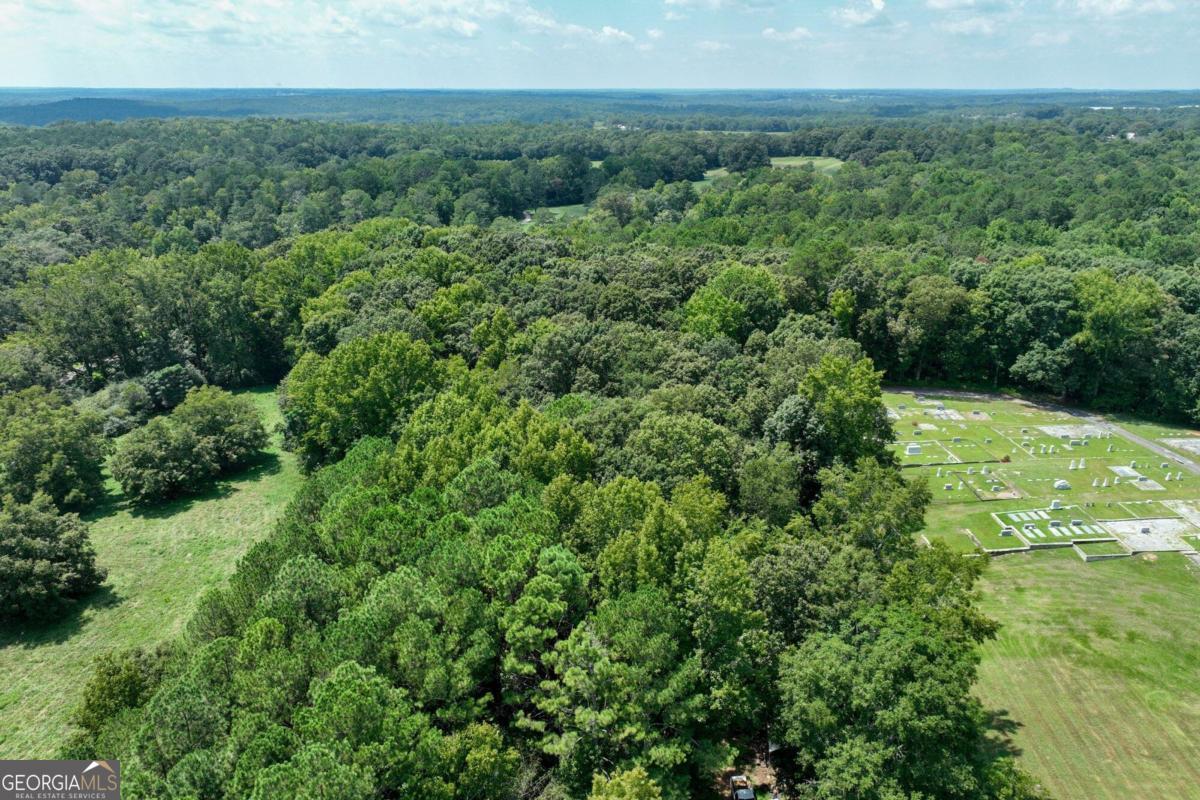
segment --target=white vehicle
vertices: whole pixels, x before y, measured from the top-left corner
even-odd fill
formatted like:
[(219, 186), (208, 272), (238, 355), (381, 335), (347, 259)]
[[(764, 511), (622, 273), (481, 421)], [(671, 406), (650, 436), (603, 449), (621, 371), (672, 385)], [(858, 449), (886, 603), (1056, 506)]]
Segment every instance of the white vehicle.
[(730, 796), (731, 800), (755, 800), (756, 796), (752, 785), (747, 777), (743, 775), (733, 775), (730, 780)]

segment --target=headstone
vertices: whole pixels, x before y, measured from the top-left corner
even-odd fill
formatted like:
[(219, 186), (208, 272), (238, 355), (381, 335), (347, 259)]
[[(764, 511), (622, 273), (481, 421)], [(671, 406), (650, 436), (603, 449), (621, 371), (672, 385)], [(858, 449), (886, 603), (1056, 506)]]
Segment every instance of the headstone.
[(1072, 459), (1068, 468), (1068, 469), (1073, 471), (1077, 468), (1077, 464), (1075, 460), (1073, 459)]
[(1050, 510), (1058, 510), (1062, 508), (1061, 500), (1057, 499), (1052, 499), (1050, 506)]
[(1085, 459), (1080, 457), (1079, 462), (1079, 469), (1084, 469), (1086, 465), (1085, 463)]
[(1093, 480), (1092, 487), (1096, 489), (1099, 485), (1099, 478), (1094, 478)]

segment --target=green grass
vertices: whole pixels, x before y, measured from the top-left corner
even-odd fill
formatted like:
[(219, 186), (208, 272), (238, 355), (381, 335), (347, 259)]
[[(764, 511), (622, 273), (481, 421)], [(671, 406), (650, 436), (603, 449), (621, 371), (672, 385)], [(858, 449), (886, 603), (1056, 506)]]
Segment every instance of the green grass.
[(591, 206), (587, 204), (575, 204), (559, 206), (546, 206), (535, 209), (530, 213), (535, 222), (549, 217), (551, 222), (567, 222), (586, 216)]
[(977, 692), (987, 709), (996, 714), (1023, 763), (1060, 800), (1182, 800), (1199, 796), (1200, 760), (1195, 759), (1200, 736), (1200, 626), (1195, 625), (1195, 609), (1200, 603), (1200, 577), (1182, 556), (1174, 554), (1086, 563), (1070, 550), (1051, 550), (992, 559), (984, 584), (984, 610), (1003, 624), (997, 640), (986, 644)]
[(798, 167), (811, 163), (817, 172), (829, 174), (838, 170), (845, 163), (840, 159), (828, 157), (792, 156), (788, 157), (771, 157), (771, 166), (787, 168)]
[(697, 188), (710, 184), (720, 178), (728, 177), (730, 174), (726, 168), (722, 167), (710, 169), (705, 172), (703, 178), (698, 181), (692, 181)]
[[(1024, 766), (1060, 800), (1179, 800), (1200, 797), (1200, 762), (1194, 757), (1200, 742), (1200, 630), (1194, 611), (1200, 603), (1200, 568), (1175, 553), (1085, 563), (1072, 547), (992, 557), (983, 586), (984, 610), (1003, 625), (997, 640), (985, 645), (977, 693), (997, 721), (998, 736), (1009, 736)], [(908, 477), (925, 477), (934, 492), (923, 535), (965, 553), (974, 550), (962, 529), (970, 529), (987, 548), (1018, 546), (1013, 537), (1001, 537), (993, 513), (1020, 529), (1024, 523), (1005, 516), (1010, 512), (1044, 510), (1048, 519), (1031, 520), (1047, 535), (1030, 541), (1058, 545), (1073, 539), (1061, 528), (1055, 538), (1048, 521), (1069, 522), (1180, 516), (1162, 501), (1187, 501), (1200, 509), (1200, 477), (1162, 483), (1164, 491), (1142, 491), (1129, 478), (1114, 486), (1112, 468), (1138, 461), (1140, 473), (1159, 480), (1163, 458), (1121, 437), (1066, 440), (1040, 427), (1085, 424), (1067, 413), (1016, 400), (927, 391), (918, 396), (910, 392), (885, 393), (900, 442), (921, 441), (925, 455), (900, 458)], [(951, 456), (973, 461), (982, 450), (1005, 462), (987, 464), (994, 476), (1021, 493), (1016, 499), (993, 499), (983, 488), (989, 476), (967, 474), (970, 464), (942, 465), (942, 478), (929, 463)], [(1179, 430), (1122, 418), (1118, 424), (1149, 439), (1178, 434)], [(1117, 542), (1079, 545), (1088, 555), (1126, 552)], [(1056, 490), (1055, 479), (1068, 480), (1071, 489)], [(1067, 508), (1048, 510), (1055, 498)], [(1186, 542), (1200, 544), (1200, 534)]]
[[(807, 164), (812, 164), (817, 173), (830, 174), (838, 170), (845, 163), (839, 159), (828, 157), (790, 156), (788, 157), (774, 157), (770, 159), (772, 167), (783, 168), (792, 168), (801, 167)], [(702, 180), (692, 182), (697, 188), (708, 185), (716, 180), (731, 175), (725, 167), (707, 170)]]
[(1081, 542), (1076, 545), (1082, 552), (1088, 555), (1120, 555), (1127, 554), (1129, 551), (1116, 542)]
[[(203, 494), (144, 509), (131, 507), (113, 484), (109, 502), (89, 518), (98, 563), (108, 569), (108, 582), (66, 619), (51, 626), (6, 629), (0, 638), (0, 758), (51, 758), (68, 733), (67, 721), (94, 656), (107, 650), (152, 645), (178, 635), (203, 590), (226, 579), (243, 553), (269, 529), (301, 481), (294, 457), (280, 450), (278, 434), (273, 434), (270, 449), (259, 464), (222, 482)], [(280, 420), (272, 389), (248, 391), (257, 404), (270, 431)]]

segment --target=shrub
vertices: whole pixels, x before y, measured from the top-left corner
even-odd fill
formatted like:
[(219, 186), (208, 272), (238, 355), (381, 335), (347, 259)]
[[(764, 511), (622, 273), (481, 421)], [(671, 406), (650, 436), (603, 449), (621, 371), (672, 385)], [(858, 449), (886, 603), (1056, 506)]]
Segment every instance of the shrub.
[(104, 493), (101, 469), (109, 446), (101, 431), (102, 424), (99, 415), (75, 409), (58, 394), (35, 387), (0, 398), (0, 496), (10, 495), (19, 503), (29, 503), (36, 493), (43, 492), (60, 508), (83, 507), (98, 500)]
[(181, 403), (192, 388), (203, 385), (204, 378), (194, 367), (181, 365), (172, 366), (132, 379), (110, 383), (101, 390), (78, 401), (75, 406), (81, 411), (94, 413), (100, 416), (104, 435), (111, 438), (122, 435), (145, 423), (152, 414), (170, 410)]
[(217, 465), (191, 428), (179, 424), (169, 417), (159, 417), (129, 434), (119, 445), (110, 467), (114, 478), (127, 496), (138, 502), (144, 502), (171, 498), (197, 489), (219, 472)]
[(168, 411), (181, 403), (193, 388), (201, 386), (205, 383), (204, 377), (196, 368), (189, 365), (176, 364), (144, 375), (137, 380), (147, 391), (157, 411)]
[(194, 389), (171, 415), (154, 419), (144, 427), (130, 433), (120, 444), (111, 465), (112, 473), (126, 495), (138, 502), (166, 499), (200, 490), (213, 478), (222, 472), (245, 464), (266, 444), (267, 435), (251, 402), (214, 387)]
[(104, 581), (107, 572), (95, 565), (95, 554), (89, 539), (87, 526), (74, 514), (61, 514), (47, 495), (38, 493), (29, 504), (7, 501), (0, 510), (0, 620), (47, 620), (60, 617), (76, 600), (92, 591)]
[(249, 399), (237, 396), (216, 387), (208, 386), (191, 390), (184, 401), (175, 409), (171, 416), (176, 422), (190, 428), (206, 447), (219, 469), (226, 470), (245, 463), (267, 444), (267, 435), (256, 409)]
[(76, 408), (82, 412), (96, 414), (101, 418), (102, 432), (107, 437), (113, 438), (127, 433), (145, 422), (155, 405), (149, 393), (142, 384), (134, 380), (128, 380), (110, 384), (97, 392), (76, 402)]

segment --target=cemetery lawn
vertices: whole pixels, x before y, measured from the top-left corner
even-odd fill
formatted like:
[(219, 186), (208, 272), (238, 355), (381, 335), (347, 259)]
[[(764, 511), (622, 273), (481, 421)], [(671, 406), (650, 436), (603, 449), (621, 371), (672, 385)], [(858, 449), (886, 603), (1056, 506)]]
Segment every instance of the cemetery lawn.
[[(1020, 530), (1032, 524), (1040, 534), (1027, 540), (1039, 549), (992, 557), (981, 588), (983, 610), (1002, 625), (997, 639), (984, 645), (977, 694), (995, 720), (996, 737), (1009, 739), (1023, 765), (1059, 800), (1183, 800), (1200, 797), (1200, 626), (1195, 623), (1200, 601), (1200, 568), (1178, 553), (1164, 552), (1085, 563), (1070, 543), (1101, 533), (1132, 532), (1167, 521), (1183, 526), (1176, 542), (1183, 548), (1200, 545), (1200, 476), (1162, 467), (1163, 457), (1102, 427), (1112, 422), (1149, 440), (1198, 436), (1194, 431), (1127, 419), (1101, 420), (1012, 399), (931, 390), (884, 393), (897, 436), (895, 448), (906, 476), (927, 481), (934, 496), (922, 535), (964, 553), (979, 552), (968, 530), (988, 549), (1022, 546), (1013, 536), (1001, 536), (998, 518)], [(1126, 552), (1116, 541), (1080, 545), (1089, 554)], [(1133, 464), (1156, 488), (1132, 478), (1114, 479)], [(1118, 537), (1137, 550), (1140, 533), (1123, 533)], [(1055, 488), (1057, 480), (1066, 480), (1071, 488)], [(917, 442), (920, 453), (907, 452)]]
[(280, 419), (273, 388), (249, 390), (273, 439), (260, 463), (221, 482), (204, 494), (145, 508), (132, 507), (110, 481), (110, 502), (88, 517), (98, 563), (109, 570), (106, 584), (67, 618), (51, 626), (7, 628), (0, 636), (0, 758), (52, 758), (69, 733), (68, 720), (95, 656), (108, 650), (152, 646), (179, 634), (202, 591), (225, 580), (248, 547), (267, 533), (302, 480), (294, 457), (280, 449), (280, 436), (274, 431)]
[(1200, 680), (1200, 625), (1196, 625), (1195, 610), (1200, 604), (1200, 570), (1175, 552), (1085, 564), (1070, 548), (993, 557), (983, 584), (983, 609), (1003, 625), (996, 640), (984, 646), (977, 693), (988, 712), (1000, 713), (1001, 728), (1012, 722), (1011, 740), (1022, 764), (1060, 800), (1185, 800), (1197, 798), (1200, 785)]

